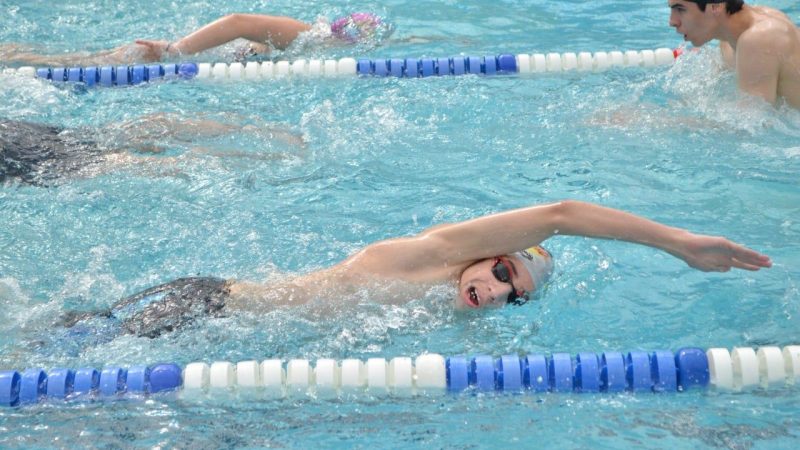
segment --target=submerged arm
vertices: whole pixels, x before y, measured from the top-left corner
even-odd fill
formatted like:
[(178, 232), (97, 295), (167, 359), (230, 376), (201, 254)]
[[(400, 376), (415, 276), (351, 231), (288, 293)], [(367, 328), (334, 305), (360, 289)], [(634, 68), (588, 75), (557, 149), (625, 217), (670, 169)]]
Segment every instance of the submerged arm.
[[(106, 130), (119, 140), (125, 142), (128, 146), (149, 151), (157, 147), (153, 144), (167, 139), (182, 142), (193, 142), (200, 138), (212, 138), (218, 136), (230, 135), (244, 132), (273, 140), (280, 141), (295, 148), (304, 149), (306, 144), (302, 136), (293, 133), (289, 127), (279, 124), (260, 121), (256, 124), (239, 125), (206, 118), (191, 118), (172, 113), (154, 113), (139, 117), (135, 119), (109, 125)], [(240, 122), (247, 122), (252, 120), (246, 117), (230, 117)]]

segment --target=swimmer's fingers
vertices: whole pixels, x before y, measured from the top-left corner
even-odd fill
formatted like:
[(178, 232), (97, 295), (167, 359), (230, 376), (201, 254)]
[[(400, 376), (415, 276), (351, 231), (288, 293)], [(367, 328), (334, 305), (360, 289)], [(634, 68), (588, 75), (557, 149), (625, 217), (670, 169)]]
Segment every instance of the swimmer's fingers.
[(732, 266), (735, 267), (746, 270), (758, 270), (761, 268), (768, 268), (772, 266), (772, 262), (770, 257), (753, 250), (737, 244), (733, 244)]
[(160, 61), (169, 43), (168, 41), (162, 40), (147, 40), (137, 39), (134, 43), (143, 47), (144, 47), (144, 51), (143, 58), (148, 61)]
[(767, 266), (757, 265), (745, 263), (734, 259), (732, 263), (732, 267), (734, 267), (745, 270), (752, 271), (757, 271), (764, 267), (768, 267)]
[(758, 270), (762, 268), (771, 267), (772, 263), (769, 257), (767, 256), (721, 237), (695, 235), (690, 238), (690, 243), (684, 256), (684, 260), (692, 267), (704, 271), (728, 272), (732, 267), (748, 270)]
[(760, 253), (740, 245), (725, 240), (725, 251), (721, 253), (712, 253), (712, 260), (708, 262), (705, 269), (700, 270), (723, 272), (727, 272), (734, 268), (751, 271), (757, 271), (763, 268), (771, 267), (772, 263), (769, 257)]
[(165, 48), (169, 41), (161, 40), (152, 40), (140, 39), (136, 39), (134, 42), (137, 44), (142, 45), (153, 48), (161, 49)]

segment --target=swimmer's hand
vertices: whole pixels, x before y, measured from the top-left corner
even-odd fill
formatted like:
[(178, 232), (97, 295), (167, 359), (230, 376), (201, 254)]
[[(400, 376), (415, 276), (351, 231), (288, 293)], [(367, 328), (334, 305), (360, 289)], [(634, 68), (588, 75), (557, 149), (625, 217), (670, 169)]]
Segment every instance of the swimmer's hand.
[(165, 40), (143, 40), (139, 39), (134, 42), (144, 48), (142, 59), (147, 62), (156, 62), (161, 60), (165, 56), (175, 56), (180, 54), (177, 49), (173, 49), (174, 45), (170, 45), (170, 42)]
[(697, 235), (689, 233), (683, 243), (683, 249), (677, 253), (690, 267), (704, 271), (728, 272), (732, 267), (751, 271), (755, 271), (772, 266), (771, 259), (767, 256), (721, 237), (701, 235)]

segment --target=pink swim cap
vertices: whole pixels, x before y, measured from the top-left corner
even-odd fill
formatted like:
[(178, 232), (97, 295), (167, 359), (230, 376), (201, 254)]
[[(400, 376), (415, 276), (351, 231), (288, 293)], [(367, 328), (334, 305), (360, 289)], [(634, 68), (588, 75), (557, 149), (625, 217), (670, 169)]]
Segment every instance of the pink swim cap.
[(334, 20), (331, 24), (331, 31), (334, 36), (340, 39), (350, 42), (356, 42), (370, 37), (375, 34), (377, 28), (382, 24), (382, 20), (377, 16), (371, 13), (361, 12), (357, 12)]

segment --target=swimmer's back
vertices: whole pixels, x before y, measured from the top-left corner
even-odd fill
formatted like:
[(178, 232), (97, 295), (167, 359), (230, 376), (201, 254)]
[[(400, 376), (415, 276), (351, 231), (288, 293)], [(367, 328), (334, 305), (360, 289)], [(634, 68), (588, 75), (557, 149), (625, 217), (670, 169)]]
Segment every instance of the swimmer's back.
[(753, 8), (757, 13), (763, 15), (769, 23), (767, 29), (778, 29), (782, 36), (787, 36), (788, 53), (781, 61), (781, 67), (777, 89), (777, 93), (779, 97), (784, 97), (789, 104), (796, 108), (800, 108), (800, 29), (785, 13), (773, 8), (759, 6)]

